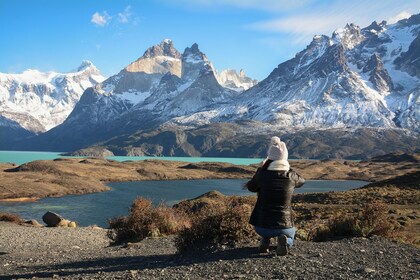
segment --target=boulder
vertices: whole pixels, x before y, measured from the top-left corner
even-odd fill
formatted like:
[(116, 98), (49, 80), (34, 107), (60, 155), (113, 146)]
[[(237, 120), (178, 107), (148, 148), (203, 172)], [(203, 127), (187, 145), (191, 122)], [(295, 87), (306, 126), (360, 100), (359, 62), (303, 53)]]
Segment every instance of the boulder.
[(70, 222), (69, 220), (64, 219), (61, 221), (60, 222), (57, 226), (60, 227), (68, 227)]
[(36, 227), (43, 227), (43, 225), (42, 225), (37, 221), (33, 219), (33, 220), (26, 221), (25, 224), (26, 224)]
[(46, 223), (48, 227), (56, 227), (65, 220), (64, 218), (57, 214), (53, 212), (47, 211), (49, 212), (45, 213), (42, 217), (42, 220)]
[(72, 221), (68, 223), (68, 227), (74, 228), (78, 227), (77, 226), (76, 222)]

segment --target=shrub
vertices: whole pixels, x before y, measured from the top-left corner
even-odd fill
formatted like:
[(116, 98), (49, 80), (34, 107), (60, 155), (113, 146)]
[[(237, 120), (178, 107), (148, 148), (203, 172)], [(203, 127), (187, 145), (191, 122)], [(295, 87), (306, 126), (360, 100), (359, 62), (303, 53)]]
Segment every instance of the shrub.
[(311, 235), (310, 239), (314, 241), (322, 241), (333, 238), (342, 237), (368, 237), (373, 235), (386, 236), (390, 236), (392, 232), (393, 228), (392, 224), (388, 221), (388, 207), (381, 201), (366, 205), (358, 214), (351, 216), (342, 214), (329, 219), (326, 224), (318, 227), (315, 230)]
[(247, 241), (256, 237), (253, 227), (249, 223), (249, 218), (251, 210), (250, 206), (246, 204), (230, 206), (226, 208), (221, 207), (219, 212), (213, 211), (211, 215), (199, 218), (193, 220), (191, 227), (183, 229), (178, 235), (175, 241), (176, 246), (179, 252), (182, 253), (192, 249), (211, 249), (216, 248), (222, 245), (234, 246), (238, 243)]
[(128, 216), (122, 216), (109, 220), (110, 229), (108, 232), (108, 237), (116, 243), (127, 242), (125, 241), (137, 242), (142, 240), (147, 237), (154, 237), (177, 233), (183, 228), (189, 226), (189, 220), (181, 213), (173, 210), (167, 206), (162, 204), (157, 207), (153, 207), (150, 200), (140, 197), (135, 200), (131, 208)]
[(19, 215), (15, 214), (7, 213), (0, 213), (0, 221), (10, 222), (14, 223), (18, 223), (18, 224), (22, 222), (22, 220)]

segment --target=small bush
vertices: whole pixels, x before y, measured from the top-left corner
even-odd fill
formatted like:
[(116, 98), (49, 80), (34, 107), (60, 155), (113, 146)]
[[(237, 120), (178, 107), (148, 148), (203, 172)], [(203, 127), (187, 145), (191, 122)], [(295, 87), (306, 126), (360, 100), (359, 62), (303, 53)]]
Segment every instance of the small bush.
[(122, 216), (109, 220), (110, 231), (108, 231), (108, 237), (116, 243), (127, 242), (127, 241), (134, 242), (140, 241), (147, 237), (154, 237), (172, 234), (175, 234), (185, 227), (189, 226), (189, 220), (181, 213), (173, 210), (165, 205), (160, 205), (157, 207), (153, 207), (150, 200), (143, 198), (137, 198), (134, 202), (127, 217)]
[(248, 241), (257, 237), (252, 227), (249, 223), (249, 219), (251, 208), (248, 204), (241, 205), (229, 206), (226, 208), (219, 208), (220, 212), (213, 211), (211, 215), (194, 220), (190, 228), (184, 228), (178, 235), (175, 241), (176, 246), (179, 252), (181, 253), (196, 249), (209, 249), (216, 248), (222, 245), (234, 246), (238, 243)]
[(2, 221), (16, 223), (18, 224), (22, 222), (22, 220), (19, 215), (15, 214), (7, 213), (0, 213), (0, 221)]
[(390, 236), (392, 232), (393, 228), (392, 224), (388, 221), (388, 207), (381, 201), (366, 205), (357, 215), (352, 216), (341, 214), (341, 215), (330, 218), (325, 225), (318, 226), (311, 235), (311, 239), (314, 241), (322, 241), (333, 238), (342, 237), (368, 237), (373, 235), (386, 236)]

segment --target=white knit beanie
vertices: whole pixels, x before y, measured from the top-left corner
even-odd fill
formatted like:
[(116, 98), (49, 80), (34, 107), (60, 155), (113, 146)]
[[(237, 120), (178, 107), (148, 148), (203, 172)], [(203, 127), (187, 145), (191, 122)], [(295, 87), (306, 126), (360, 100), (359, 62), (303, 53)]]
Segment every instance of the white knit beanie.
[(276, 137), (272, 137), (270, 142), (270, 146), (268, 150), (268, 159), (273, 160), (288, 160), (288, 151), (284, 142), (281, 141), (279, 137), (275, 136)]

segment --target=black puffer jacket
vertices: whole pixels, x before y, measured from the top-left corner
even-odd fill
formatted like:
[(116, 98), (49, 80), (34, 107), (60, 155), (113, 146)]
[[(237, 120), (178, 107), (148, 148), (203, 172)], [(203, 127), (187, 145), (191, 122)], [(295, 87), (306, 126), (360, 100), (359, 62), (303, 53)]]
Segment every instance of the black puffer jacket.
[(258, 192), (258, 198), (250, 219), (250, 224), (258, 227), (275, 229), (290, 228), (294, 226), (292, 215), (291, 201), (294, 189), (302, 186), (305, 181), (301, 176), (291, 169), (288, 171), (274, 171), (266, 170), (266, 168), (260, 168), (256, 173), (250, 182), (247, 183), (248, 189), (253, 192)]

